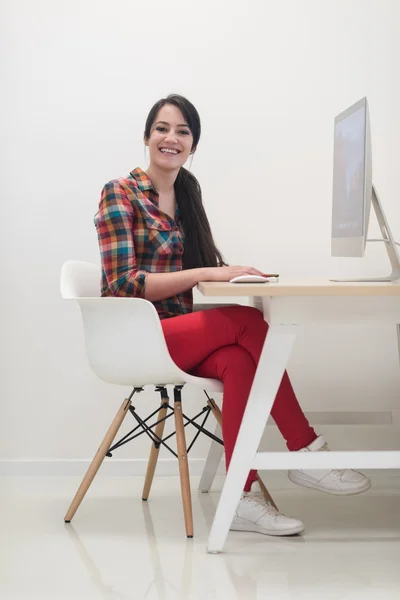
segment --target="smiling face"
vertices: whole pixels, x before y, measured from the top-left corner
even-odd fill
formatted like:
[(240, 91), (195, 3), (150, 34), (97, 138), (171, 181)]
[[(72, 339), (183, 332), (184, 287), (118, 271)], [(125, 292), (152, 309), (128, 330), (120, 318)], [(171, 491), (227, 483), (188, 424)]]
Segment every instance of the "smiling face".
[(150, 136), (145, 139), (145, 144), (149, 147), (150, 157), (150, 166), (165, 170), (177, 170), (185, 164), (189, 156), (195, 149), (193, 146), (193, 135), (181, 111), (175, 106), (171, 104), (166, 104), (158, 111), (150, 130)]

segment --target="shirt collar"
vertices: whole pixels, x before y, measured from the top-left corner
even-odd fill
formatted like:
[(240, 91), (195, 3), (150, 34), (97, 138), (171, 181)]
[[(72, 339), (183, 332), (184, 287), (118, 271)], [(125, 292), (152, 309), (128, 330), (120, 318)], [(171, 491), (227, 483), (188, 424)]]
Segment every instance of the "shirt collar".
[(130, 175), (134, 178), (137, 183), (140, 190), (142, 191), (146, 191), (150, 190), (155, 191), (154, 189), (151, 181), (147, 175), (142, 169), (138, 167), (130, 172)]
[[(158, 199), (158, 195), (153, 186), (151, 181), (145, 172), (139, 167), (130, 172), (131, 177), (137, 182), (139, 188), (142, 192), (151, 190), (155, 194), (155, 198), (154, 196), (150, 198), (157, 206)], [(176, 222), (180, 221), (180, 216), (178, 204), (176, 206), (176, 213), (175, 218)]]

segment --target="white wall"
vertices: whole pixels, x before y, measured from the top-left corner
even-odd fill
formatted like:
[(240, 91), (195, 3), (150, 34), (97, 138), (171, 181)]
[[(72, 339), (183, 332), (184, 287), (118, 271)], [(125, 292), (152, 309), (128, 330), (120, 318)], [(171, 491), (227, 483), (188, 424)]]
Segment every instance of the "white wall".
[[(400, 238), (400, 210), (398, 180), (399, 103), (400, 5), (396, 0), (241, 0), (161, 1), (96, 0), (55, 2), (48, 0), (5, 0), (2, 4), (2, 113), (6, 143), (2, 147), (1, 245), (2, 262), (0, 459), (85, 459), (91, 456), (126, 391), (101, 383), (90, 372), (85, 357), (78, 307), (61, 301), (57, 286), (62, 261), (72, 258), (98, 262), (97, 240), (92, 220), (103, 184), (139, 165), (146, 168), (142, 136), (147, 111), (157, 99), (171, 92), (183, 93), (196, 104), (203, 121), (203, 135), (192, 169), (202, 183), (206, 207), (218, 243), (230, 263), (249, 264), (293, 276), (386, 272), (388, 267), (382, 247), (369, 249), (365, 259), (344, 263), (330, 258), (330, 228), (333, 116), (366, 94), (369, 100), (372, 126), (374, 178), (395, 234)], [(367, 327), (335, 331), (327, 327), (302, 332), (289, 369), (303, 406), (308, 410), (399, 410), (399, 378), (395, 331), (389, 328)], [(148, 440), (120, 453), (119, 457), (147, 456)], [(186, 390), (186, 411), (200, 407), (199, 392)], [(140, 397), (140, 405), (153, 404), (151, 392)], [(204, 457), (206, 442), (193, 452), (195, 457)]]

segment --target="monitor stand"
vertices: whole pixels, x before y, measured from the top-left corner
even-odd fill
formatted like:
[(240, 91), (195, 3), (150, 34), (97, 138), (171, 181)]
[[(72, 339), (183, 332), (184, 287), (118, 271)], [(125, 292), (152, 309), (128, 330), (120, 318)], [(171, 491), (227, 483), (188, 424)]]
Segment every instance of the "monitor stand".
[(376, 191), (375, 186), (372, 186), (372, 203), (379, 225), (383, 238), (381, 239), (367, 239), (366, 242), (384, 242), (392, 268), (392, 273), (385, 277), (365, 278), (340, 278), (330, 279), (330, 281), (341, 282), (392, 282), (400, 279), (400, 259), (396, 244), (391, 232), (379, 198)]

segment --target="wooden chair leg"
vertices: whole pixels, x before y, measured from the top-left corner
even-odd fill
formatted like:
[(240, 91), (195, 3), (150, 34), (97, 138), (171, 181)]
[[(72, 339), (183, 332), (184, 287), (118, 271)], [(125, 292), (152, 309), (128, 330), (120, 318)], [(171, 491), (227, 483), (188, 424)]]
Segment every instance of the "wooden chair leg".
[[(148, 462), (142, 496), (142, 500), (146, 501), (150, 493), (152, 483), (159, 455), (160, 444), (152, 443), (149, 460)], [(168, 396), (162, 393), (160, 409), (158, 413), (157, 422), (166, 417), (169, 401)], [(155, 435), (159, 438), (162, 438), (166, 420), (164, 420), (157, 424), (154, 430)]]
[[(209, 399), (207, 403), (214, 415), (222, 430), (222, 414), (219, 408), (213, 399)], [(257, 478), (266, 501), (271, 503), (277, 510), (279, 510), (275, 502), (269, 492), (267, 488), (259, 475), (258, 474)]]
[(207, 404), (211, 410), (216, 420), (220, 426), (222, 431), (222, 413), (218, 406), (212, 398), (210, 398), (207, 402)]
[(125, 417), (131, 404), (131, 399), (125, 399), (117, 413), (102, 442), (85, 475), (65, 516), (64, 520), (67, 524), (72, 520), (94, 478), (102, 463)]
[(182, 410), (180, 389), (174, 388), (174, 416), (175, 420), (176, 436), (178, 458), (183, 508), (186, 532), (187, 538), (193, 538), (193, 520), (191, 496), (187, 451), (186, 441)]

